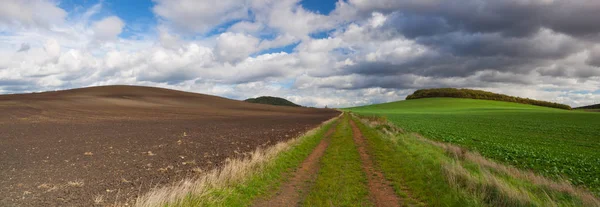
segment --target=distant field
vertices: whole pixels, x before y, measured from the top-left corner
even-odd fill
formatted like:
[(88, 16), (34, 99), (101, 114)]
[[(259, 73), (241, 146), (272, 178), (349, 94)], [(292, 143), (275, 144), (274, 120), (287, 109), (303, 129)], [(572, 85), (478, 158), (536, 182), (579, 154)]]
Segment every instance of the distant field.
[(429, 138), (457, 144), (479, 152), (483, 155), (525, 169), (532, 169), (547, 176), (554, 177), (563, 176), (575, 184), (586, 186), (596, 193), (600, 193), (600, 133), (598, 126), (600, 122), (600, 113), (593, 113), (578, 111), (570, 111), (513, 103), (495, 101), (449, 98), (429, 98), (350, 108), (346, 110), (365, 115), (384, 115), (391, 121), (403, 129), (419, 133)]

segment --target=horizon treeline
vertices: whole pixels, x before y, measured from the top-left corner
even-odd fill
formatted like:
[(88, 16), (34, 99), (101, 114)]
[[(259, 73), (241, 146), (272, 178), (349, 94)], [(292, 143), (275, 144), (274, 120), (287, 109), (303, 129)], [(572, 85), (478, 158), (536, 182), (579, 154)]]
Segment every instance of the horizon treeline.
[(486, 91), (469, 89), (445, 88), (433, 88), (431, 89), (420, 89), (416, 91), (412, 94), (407, 96), (406, 100), (414, 99), (439, 97), (462, 98), (479, 99), (486, 100), (490, 100), (510, 102), (533, 105), (547, 107), (570, 110), (572, 109), (569, 105), (562, 104), (525, 98), (517, 97), (494, 93)]
[(595, 105), (591, 105), (579, 107), (575, 108), (577, 109), (600, 109), (600, 104), (596, 104)]

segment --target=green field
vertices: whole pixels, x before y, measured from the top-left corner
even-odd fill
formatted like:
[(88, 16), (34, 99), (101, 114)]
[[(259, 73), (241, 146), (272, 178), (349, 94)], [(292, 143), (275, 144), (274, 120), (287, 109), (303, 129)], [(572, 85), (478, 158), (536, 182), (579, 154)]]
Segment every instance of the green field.
[(457, 144), (478, 152), (487, 157), (524, 169), (531, 169), (547, 176), (555, 178), (562, 177), (577, 185), (585, 186), (597, 194), (600, 193), (600, 131), (598, 125), (600, 121), (600, 113), (562, 110), (507, 102), (467, 99), (443, 98), (428, 98), (351, 108), (345, 109), (364, 115), (383, 115), (398, 126), (406, 130), (419, 133), (429, 138), (446, 142)]

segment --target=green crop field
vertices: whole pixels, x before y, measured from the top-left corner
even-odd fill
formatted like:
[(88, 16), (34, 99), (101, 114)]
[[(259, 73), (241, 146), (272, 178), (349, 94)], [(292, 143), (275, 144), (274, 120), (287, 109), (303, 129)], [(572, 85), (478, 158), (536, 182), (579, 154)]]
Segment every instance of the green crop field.
[(392, 122), (405, 130), (419, 133), (429, 138), (457, 144), (478, 152), (487, 157), (524, 169), (531, 169), (547, 176), (555, 178), (562, 177), (577, 185), (585, 186), (598, 195), (600, 191), (600, 126), (600, 113), (572, 111), (505, 102), (483, 100), (448, 98), (428, 98), (349, 108), (345, 110), (365, 115), (384, 115)]

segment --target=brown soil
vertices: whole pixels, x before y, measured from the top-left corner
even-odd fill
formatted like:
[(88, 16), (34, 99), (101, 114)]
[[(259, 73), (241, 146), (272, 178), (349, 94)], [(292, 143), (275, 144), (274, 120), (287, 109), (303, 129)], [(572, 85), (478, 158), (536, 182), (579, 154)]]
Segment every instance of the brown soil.
[(282, 185), (276, 195), (266, 200), (260, 200), (253, 205), (259, 207), (284, 206), (298, 206), (310, 188), (314, 181), (318, 172), (320, 166), (319, 163), (329, 144), (330, 138), (336, 129), (337, 122), (328, 130), (319, 144), (303, 162), (297, 170), (289, 177), (291, 177), (287, 182)]
[(268, 146), (296, 136), (339, 114), (333, 110), (274, 106), (247, 103), (213, 96), (157, 88), (124, 86), (106, 86), (45, 93), (9, 95), (0, 95), (0, 206), (77, 206), (108, 205), (118, 202), (126, 202), (154, 187), (174, 182), (191, 175), (223, 165), (226, 158), (244, 155), (258, 147)]
[(365, 140), (360, 130), (356, 125), (352, 119), (350, 122), (353, 132), (353, 137), (360, 155), (362, 163), (363, 170), (367, 176), (369, 192), (369, 196), (371, 200), (376, 206), (381, 207), (391, 207), (400, 206), (402, 201), (396, 194), (391, 186), (390, 182), (386, 180), (382, 173), (379, 170), (375, 169), (374, 164), (367, 151), (366, 146)]

